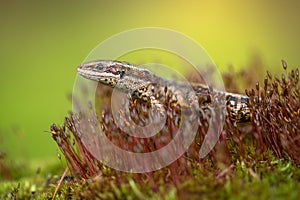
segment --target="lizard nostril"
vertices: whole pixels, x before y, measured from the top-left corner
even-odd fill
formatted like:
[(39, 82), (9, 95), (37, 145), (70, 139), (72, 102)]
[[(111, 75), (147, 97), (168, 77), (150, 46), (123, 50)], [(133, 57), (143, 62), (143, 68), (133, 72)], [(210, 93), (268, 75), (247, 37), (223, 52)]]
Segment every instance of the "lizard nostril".
[(83, 68), (81, 64), (80, 66), (77, 67), (77, 71), (79, 72), (82, 71)]

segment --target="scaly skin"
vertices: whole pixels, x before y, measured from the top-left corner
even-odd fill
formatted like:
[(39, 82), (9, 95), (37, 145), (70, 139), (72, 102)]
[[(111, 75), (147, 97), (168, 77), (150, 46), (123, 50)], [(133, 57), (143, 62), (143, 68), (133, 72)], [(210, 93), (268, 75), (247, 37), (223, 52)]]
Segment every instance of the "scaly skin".
[(227, 111), (228, 111), (228, 115), (233, 121), (240, 122), (246, 122), (250, 120), (250, 110), (247, 103), (249, 99), (247, 96), (209, 89), (209, 87), (205, 85), (197, 83), (192, 83), (188, 84), (167, 80), (154, 74), (148, 70), (127, 62), (123, 62), (110, 60), (101, 60), (85, 63), (78, 67), (78, 73), (82, 76), (88, 79), (102, 83), (111, 87), (116, 88), (126, 93), (130, 93), (133, 98), (137, 98), (150, 103), (158, 105), (165, 101), (165, 99), (171, 96), (172, 97), (168, 99), (175, 104), (179, 104), (180, 107), (188, 107), (195, 99), (192, 94), (196, 94), (196, 101), (198, 101), (200, 107), (205, 107), (210, 104), (212, 98), (220, 97), (225, 95)]

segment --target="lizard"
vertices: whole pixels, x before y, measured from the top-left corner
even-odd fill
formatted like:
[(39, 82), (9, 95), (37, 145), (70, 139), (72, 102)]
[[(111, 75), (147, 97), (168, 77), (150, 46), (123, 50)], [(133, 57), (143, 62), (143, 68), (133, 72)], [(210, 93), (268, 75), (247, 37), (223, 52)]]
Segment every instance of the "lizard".
[(167, 95), (171, 95), (172, 96), (171, 100), (183, 107), (189, 106), (189, 102), (185, 100), (186, 96), (189, 96), (192, 91), (195, 94), (200, 106), (208, 104), (212, 102), (212, 97), (225, 95), (225, 102), (229, 118), (236, 122), (246, 122), (250, 121), (251, 117), (249, 105), (249, 97), (245, 95), (230, 93), (228, 92), (215, 90), (204, 84), (198, 83), (191, 83), (189, 84), (168, 80), (155, 74), (149, 70), (137, 65), (128, 62), (112, 60), (97, 60), (81, 64), (77, 69), (78, 73), (85, 78), (102, 83), (103, 84), (119, 90), (125, 93), (129, 93), (134, 98), (140, 99), (147, 102), (158, 104), (165, 100)]

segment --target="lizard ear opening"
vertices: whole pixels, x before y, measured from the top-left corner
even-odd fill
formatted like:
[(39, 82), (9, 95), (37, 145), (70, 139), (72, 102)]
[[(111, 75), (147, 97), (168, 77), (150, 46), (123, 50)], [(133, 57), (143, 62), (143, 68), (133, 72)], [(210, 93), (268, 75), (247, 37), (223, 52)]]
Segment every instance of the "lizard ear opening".
[(120, 76), (121, 80), (122, 79), (125, 73), (125, 71), (121, 71)]

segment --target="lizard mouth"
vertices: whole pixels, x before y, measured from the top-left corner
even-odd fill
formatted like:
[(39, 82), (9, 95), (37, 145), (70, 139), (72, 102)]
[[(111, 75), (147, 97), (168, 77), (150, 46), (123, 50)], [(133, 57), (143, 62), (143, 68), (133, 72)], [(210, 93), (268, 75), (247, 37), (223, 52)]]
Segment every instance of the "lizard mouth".
[(99, 79), (105, 74), (103, 70), (105, 69), (105, 66), (103, 66), (102, 62), (98, 61), (92, 61), (90, 62), (84, 63), (77, 67), (77, 72), (82, 76), (88, 79), (94, 80), (96, 81), (100, 81)]
[(116, 75), (115, 75), (111, 73), (104, 72), (98, 71), (92, 69), (87, 66), (83, 65), (80, 65), (77, 69), (78, 74), (87, 79), (103, 83), (104, 84), (114, 86), (116, 83)]
[(99, 72), (97, 72), (91, 69), (85, 68), (87, 67), (82, 65), (78, 67), (77, 70), (78, 74), (79, 74), (85, 78), (90, 79), (95, 81), (99, 81), (99, 77), (101, 77), (101, 73)]

